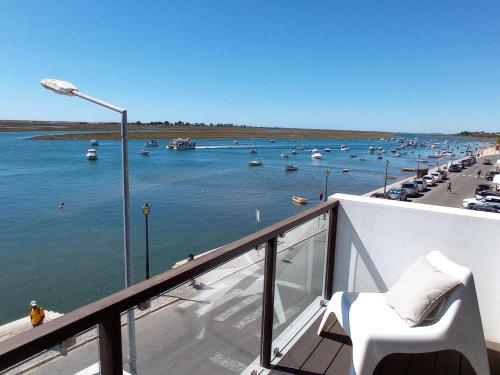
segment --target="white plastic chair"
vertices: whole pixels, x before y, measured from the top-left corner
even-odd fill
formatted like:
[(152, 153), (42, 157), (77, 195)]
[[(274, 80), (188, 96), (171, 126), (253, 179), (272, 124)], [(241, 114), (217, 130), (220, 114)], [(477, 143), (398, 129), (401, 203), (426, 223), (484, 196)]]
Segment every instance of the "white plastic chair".
[(379, 362), (386, 356), (393, 353), (421, 353), (445, 350), (456, 350), (466, 357), (478, 375), (490, 375), (485, 342), (473, 277), (470, 270), (452, 262), (439, 252), (434, 251), (428, 254), (427, 259), (432, 265), (441, 271), (458, 279), (462, 280), (463, 284), (454, 289), (447, 298), (445, 305), (436, 319), (429, 324), (410, 328), (397, 313), (384, 302), (383, 293), (336, 292), (329, 303), (319, 328), (318, 335), (331, 328), (335, 315), (339, 322), (351, 339), (353, 347), (352, 362), (350, 374), (363, 375), (371, 375)]

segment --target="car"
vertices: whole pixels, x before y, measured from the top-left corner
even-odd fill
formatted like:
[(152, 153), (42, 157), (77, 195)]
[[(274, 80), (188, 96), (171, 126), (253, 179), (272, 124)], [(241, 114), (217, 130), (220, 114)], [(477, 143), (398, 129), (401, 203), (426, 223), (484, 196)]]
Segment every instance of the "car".
[(500, 213), (500, 204), (496, 203), (484, 203), (486, 204), (479, 205), (475, 205), (469, 208), (472, 210), (475, 210), (489, 212)]
[(491, 159), (485, 159), (483, 162), (484, 165), (492, 165), (493, 163)]
[(427, 189), (427, 184), (425, 180), (421, 179), (415, 179), (414, 182), (417, 183), (418, 191), (421, 192), (425, 192)]
[(405, 189), (401, 188), (391, 188), (387, 193), (387, 199), (396, 200), (401, 200), (399, 201), (407, 200), (407, 194)]
[(459, 172), (463, 169), (457, 164), (453, 164), (448, 168), (449, 172), (452, 172), (457, 173), (455, 172)]
[(440, 174), (437, 172), (432, 172), (430, 175), (434, 178), (437, 183), (438, 183), (442, 182), (442, 178), (441, 174)]
[(475, 191), (475, 194), (477, 194), (482, 191), (488, 191), (492, 190), (492, 186), (489, 184), (478, 184)]
[(480, 199), (472, 198), (468, 198), (463, 200), (463, 207), (468, 209), (472, 209), (473, 206), (479, 206), (483, 205), (487, 203), (497, 204), (500, 208), (500, 197), (491, 196), (487, 196)]
[(441, 174), (442, 178), (442, 180), (446, 180), (448, 177), (447, 178), (447, 173), (446, 171), (442, 169), (438, 169), (437, 172), (437, 173)]
[(434, 179), (431, 175), (426, 175), (421, 178), (425, 181), (426, 181), (428, 187), (429, 186), (435, 186), (436, 184), (435, 180)]
[(491, 170), (492, 171), (487, 171), (485, 175), (486, 180), (491, 181), (492, 181), (495, 175), (500, 174), (500, 172)]
[(500, 192), (497, 192), (489, 190), (485, 190), (475, 193), (476, 200), (477, 199), (481, 199), (488, 196), (493, 196), (500, 197)]
[(462, 167), (462, 170), (468, 167), (468, 165), (466, 161), (464, 160), (462, 160), (458, 162)]
[(405, 190), (406, 191), (406, 195), (409, 196), (414, 197), (418, 195), (418, 185), (413, 181), (408, 181), (410, 182), (405, 182), (401, 184), (401, 188)]

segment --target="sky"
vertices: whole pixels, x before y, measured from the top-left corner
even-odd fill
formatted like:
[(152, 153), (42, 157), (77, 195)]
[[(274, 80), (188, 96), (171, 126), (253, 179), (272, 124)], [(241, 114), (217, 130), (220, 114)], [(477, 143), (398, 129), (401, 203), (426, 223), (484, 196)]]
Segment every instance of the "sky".
[(500, 1), (301, 1), (205, 0), (153, 1), (31, 1), (0, 1), (0, 119), (99, 121), (118, 121), (117, 114), (80, 99), (60, 96), (42, 88), (38, 82), (45, 77), (71, 81), (83, 92), (127, 109), (129, 121), (179, 121), (247, 124), (258, 126), (421, 132), (500, 131)]

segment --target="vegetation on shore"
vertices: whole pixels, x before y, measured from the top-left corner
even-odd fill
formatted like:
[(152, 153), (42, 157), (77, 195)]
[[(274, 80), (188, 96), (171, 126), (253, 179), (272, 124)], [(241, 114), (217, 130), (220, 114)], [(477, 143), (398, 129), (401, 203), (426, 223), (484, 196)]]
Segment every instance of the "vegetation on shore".
[(463, 131), (457, 134), (459, 136), (475, 138), (491, 138), (496, 139), (497, 143), (499, 143), (500, 137), (500, 133), (496, 132), (486, 132), (482, 131), (476, 132)]
[[(252, 127), (245, 125), (223, 124), (208, 124), (198, 123), (194, 124), (179, 122), (175, 123), (163, 122), (143, 123), (142, 122), (128, 123), (129, 139), (172, 139), (181, 137), (194, 138), (230, 138), (234, 139), (257, 138), (300, 138), (309, 139), (372, 138), (389, 137), (393, 134), (386, 132), (316, 129), (281, 128), (273, 127)], [(28, 131), (48, 133), (70, 131), (76, 133), (42, 134), (33, 136), (34, 139), (120, 139), (120, 127), (118, 123), (55, 122), (51, 121), (16, 121), (0, 120), (0, 132)]]

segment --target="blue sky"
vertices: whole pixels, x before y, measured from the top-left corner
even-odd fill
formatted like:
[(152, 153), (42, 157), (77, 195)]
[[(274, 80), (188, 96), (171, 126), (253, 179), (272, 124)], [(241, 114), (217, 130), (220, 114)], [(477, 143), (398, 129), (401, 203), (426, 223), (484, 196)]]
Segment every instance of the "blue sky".
[(116, 114), (76, 98), (60, 97), (40, 88), (39, 80), (48, 77), (70, 80), (84, 92), (129, 109), (129, 121), (155, 121), (226, 122), (287, 127), (434, 132), (453, 132), (463, 130), (500, 131), (500, 2), (440, 1), (240, 1), (233, 0), (193, 1), (17, 1), (0, 1), (0, 118), (93, 121), (117, 120)]

